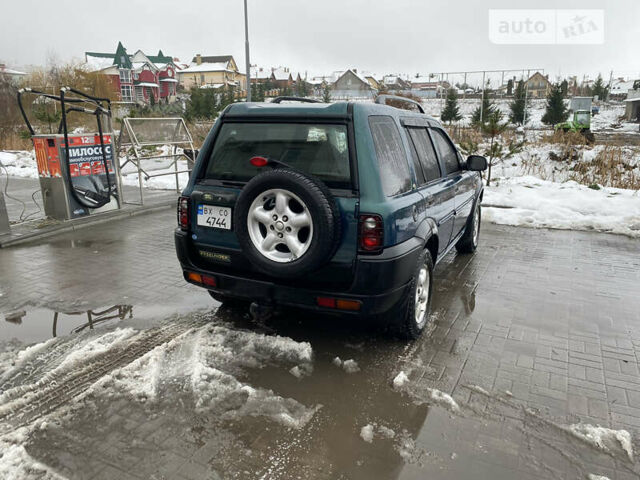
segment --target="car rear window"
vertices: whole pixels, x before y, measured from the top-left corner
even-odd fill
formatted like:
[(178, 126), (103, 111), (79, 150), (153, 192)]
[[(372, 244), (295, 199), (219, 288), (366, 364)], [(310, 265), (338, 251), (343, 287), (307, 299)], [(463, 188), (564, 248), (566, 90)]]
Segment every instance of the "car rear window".
[(295, 169), (319, 178), (332, 188), (351, 188), (351, 181), (347, 133), (346, 125), (289, 123), (224, 123), (221, 128), (206, 169), (205, 178), (221, 180), (246, 182), (260, 172), (260, 168), (250, 165), (250, 159), (256, 155), (280, 161)]

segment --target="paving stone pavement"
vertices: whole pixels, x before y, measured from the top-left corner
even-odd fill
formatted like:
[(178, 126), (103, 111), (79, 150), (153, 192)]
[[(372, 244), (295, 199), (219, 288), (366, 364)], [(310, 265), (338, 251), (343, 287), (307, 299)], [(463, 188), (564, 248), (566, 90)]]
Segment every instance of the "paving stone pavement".
[[(433, 308), (434, 330), (418, 342), (406, 346), (359, 326), (294, 314), (271, 324), (277, 334), (311, 342), (315, 355), (313, 375), (292, 385), (272, 372), (249, 373), (246, 382), (264, 383), (282, 396), (294, 398), (305, 405), (324, 404), (309, 427), (296, 433), (253, 418), (229, 426), (210, 416), (194, 413), (188, 397), (178, 392), (169, 404), (156, 409), (124, 399), (96, 401), (94, 407), (78, 411), (67, 425), (34, 435), (28, 452), (70, 478), (249, 478), (493, 478), (585, 478), (586, 473), (606, 474), (611, 480), (638, 478), (638, 464), (573, 443), (560, 426), (582, 422), (630, 431), (639, 452), (640, 426), (640, 242), (623, 236), (507, 227), (484, 224), (479, 250), (472, 256), (450, 254), (437, 266)], [(0, 250), (0, 312), (33, 306), (64, 309), (89, 308), (121, 303), (159, 305), (184, 302), (199, 289), (184, 283), (173, 250), (174, 212), (168, 210), (61, 236), (48, 243)], [(397, 454), (397, 445), (362, 442), (360, 428), (373, 420), (404, 431), (427, 453), (418, 459)], [(416, 404), (415, 392), (432, 387), (451, 394), (466, 414), (454, 417), (441, 409)], [(337, 377), (330, 360), (336, 355), (357, 360), (362, 372), (348, 377)], [(390, 381), (400, 370), (407, 371), (415, 387), (414, 395), (401, 395), (390, 388)], [(239, 318), (229, 320), (246, 327)]]

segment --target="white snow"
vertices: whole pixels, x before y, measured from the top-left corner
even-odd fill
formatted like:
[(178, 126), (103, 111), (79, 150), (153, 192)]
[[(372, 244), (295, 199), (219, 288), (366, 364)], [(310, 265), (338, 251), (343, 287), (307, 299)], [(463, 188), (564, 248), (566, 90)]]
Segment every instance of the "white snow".
[(377, 435), (383, 438), (390, 439), (394, 439), (396, 436), (396, 432), (392, 429), (384, 425), (380, 425), (374, 422), (375, 423), (370, 423), (361, 428), (360, 435), (363, 440), (371, 444), (373, 440), (376, 435)]
[(633, 462), (633, 447), (631, 435), (627, 430), (615, 430), (603, 427), (590, 425), (590, 424), (579, 423), (570, 425), (565, 429), (576, 437), (586, 442), (599, 449), (610, 452), (620, 448), (625, 452), (631, 462)]
[(266, 417), (289, 428), (302, 428), (321, 406), (307, 407), (293, 399), (281, 397), (268, 389), (256, 387), (239, 380), (238, 375), (248, 368), (262, 368), (270, 364), (285, 362), (298, 364), (290, 370), (304, 376), (311, 371), (312, 349), (308, 342), (297, 342), (289, 338), (236, 330), (220, 326), (206, 326), (188, 332), (149, 352), (131, 364), (110, 374), (92, 391), (97, 395), (131, 395), (144, 402), (159, 402), (163, 401), (162, 390), (166, 384), (183, 385), (183, 390), (192, 392), (197, 411), (216, 413), (221, 419), (234, 419), (244, 416), (257, 416)]
[[(170, 158), (142, 159), (141, 167), (151, 175), (173, 173), (172, 174), (153, 177), (148, 179), (142, 174), (144, 188), (155, 189), (173, 190), (176, 188), (175, 169)], [(35, 153), (31, 151), (0, 151), (0, 162), (6, 169), (6, 173), (11, 176), (38, 179), (38, 174)], [(122, 184), (129, 186), (139, 186), (137, 169), (133, 163), (127, 163), (122, 170)], [(186, 173), (179, 173), (178, 182), (181, 189), (185, 187), (190, 176)], [(188, 163), (182, 156), (177, 162), (178, 170), (182, 172), (189, 168)], [(165, 145), (156, 149), (155, 154), (164, 155), (171, 153), (171, 146)], [(0, 168), (0, 173), (5, 174), (4, 169)], [(176, 152), (181, 153), (179, 147)], [(148, 152), (144, 156), (151, 156)], [(124, 164), (124, 158), (120, 160)]]
[(427, 391), (432, 402), (449, 410), (455, 413), (461, 411), (456, 401), (448, 394), (437, 389), (432, 388), (428, 388)]
[(0, 162), (5, 168), (0, 168), (0, 174), (4, 175), (6, 168), (6, 173), (11, 176), (26, 178), (38, 178), (38, 171), (34, 151), (0, 151)]
[(0, 437), (0, 478), (4, 480), (27, 480), (31, 479), (46, 480), (65, 480), (67, 479), (57, 473), (49, 467), (31, 457), (23, 445), (27, 442), (28, 430), (25, 426), (10, 433)]
[(602, 475), (588, 474), (588, 480), (611, 480), (607, 477)]
[(531, 176), (502, 178), (486, 189), (483, 201), (483, 220), (506, 225), (578, 230), (591, 230), (628, 235), (634, 237), (640, 237), (640, 194), (635, 191), (603, 187), (598, 191), (572, 181), (558, 183), (544, 180)]
[(372, 443), (374, 436), (374, 426), (371, 424), (367, 424), (367, 425), (361, 428), (360, 435), (361, 437), (365, 442)]
[(396, 390), (400, 389), (406, 385), (409, 381), (409, 380), (408, 376), (403, 372), (405, 371), (400, 371), (393, 380), (393, 386)]
[(352, 359), (351, 359), (344, 361), (344, 362), (342, 366), (344, 370), (348, 373), (356, 373), (360, 371), (360, 369), (356, 361)]

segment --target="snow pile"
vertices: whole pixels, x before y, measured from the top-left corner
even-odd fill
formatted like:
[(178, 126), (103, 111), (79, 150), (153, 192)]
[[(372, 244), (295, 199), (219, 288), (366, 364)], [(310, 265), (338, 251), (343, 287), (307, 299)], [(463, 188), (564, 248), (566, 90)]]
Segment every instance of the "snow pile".
[(344, 370), (348, 373), (356, 373), (360, 371), (360, 369), (356, 361), (352, 359), (351, 359), (344, 361), (344, 362), (342, 366)]
[(631, 436), (629, 432), (625, 430), (615, 430), (603, 427), (580, 423), (567, 426), (566, 430), (576, 437), (582, 440), (596, 448), (609, 452), (613, 452), (621, 448), (626, 454), (631, 462), (633, 462), (633, 448)]
[(355, 360), (350, 359), (343, 361), (337, 356), (331, 361), (336, 367), (344, 369), (348, 373), (356, 373), (360, 371), (359, 366)]
[(161, 402), (172, 395), (162, 395), (166, 389), (174, 388), (192, 393), (195, 410), (215, 413), (221, 419), (234, 419), (244, 416), (258, 416), (265, 417), (291, 428), (300, 428), (310, 420), (320, 406), (308, 408), (293, 399), (280, 397), (269, 389), (253, 387), (237, 378), (247, 369), (261, 368), (281, 362), (296, 363), (290, 372), (295, 376), (308, 374), (311, 370), (312, 350), (308, 342), (297, 342), (289, 338), (268, 335), (216, 326), (205, 326), (186, 333), (154, 349), (127, 366), (112, 373), (93, 392), (98, 395), (130, 395), (143, 402)]
[(4, 174), (6, 169), (6, 173), (11, 176), (27, 178), (38, 178), (38, 171), (34, 151), (0, 151), (0, 162), (5, 168), (5, 169), (0, 168), (0, 172)]
[[(176, 188), (175, 175), (167, 175), (176, 171), (175, 166), (172, 165), (173, 158), (152, 158), (141, 161), (141, 168), (151, 175), (162, 174), (168, 174), (146, 179), (142, 173), (143, 186), (147, 188), (172, 190)], [(6, 169), (6, 173), (11, 176), (37, 179), (38, 175), (37, 165), (34, 151), (19, 151), (0, 151), (0, 162)], [(124, 185), (139, 187), (137, 169), (133, 162), (128, 162), (121, 171)], [(166, 155), (172, 153), (171, 146), (165, 145), (156, 149), (154, 153), (143, 152), (144, 156), (159, 155)], [(183, 157), (178, 157), (177, 170), (183, 172), (191, 168), (190, 163)], [(189, 178), (188, 173), (180, 173), (178, 176), (180, 189), (185, 187)], [(127, 157), (123, 157), (120, 161), (124, 163)], [(176, 152), (181, 153), (182, 151), (179, 147)], [(0, 168), (0, 171), (4, 174), (4, 169)]]
[(393, 380), (393, 388), (398, 391), (404, 391), (410, 394), (417, 402), (438, 405), (454, 413), (458, 413), (460, 408), (456, 401), (448, 394), (437, 389), (428, 387), (412, 386), (408, 377), (402, 370)]
[(572, 181), (556, 183), (529, 176), (499, 179), (494, 185), (486, 187), (483, 202), (483, 219), (494, 223), (518, 226), (580, 230), (593, 230), (612, 233), (624, 234), (633, 237), (640, 237), (640, 194), (634, 191), (611, 188), (603, 188), (595, 190)]
[(392, 429), (383, 425), (380, 425), (376, 423), (370, 423), (361, 428), (360, 436), (365, 442), (372, 443), (375, 436), (382, 438), (389, 439), (394, 439), (396, 436), (396, 432)]
[(398, 390), (403, 388), (406, 384), (408, 384), (409, 380), (408, 376), (403, 372), (405, 371), (401, 371), (393, 380), (393, 385), (394, 389)]
[(125, 342), (138, 332), (132, 328), (118, 328), (88, 341), (87, 343), (81, 345), (69, 353), (62, 361), (51, 373), (55, 373), (60, 370), (70, 370), (77, 366), (85, 364), (94, 357), (104, 353)]
[(607, 477), (602, 475), (588, 474), (588, 480), (611, 480)]
[(47, 466), (37, 461), (31, 457), (23, 446), (27, 439), (28, 430), (23, 427), (7, 435), (0, 437), (0, 478), (10, 480), (18, 480), (36, 478), (39, 480), (66, 480), (66, 478), (58, 474)]
[(361, 428), (360, 435), (362, 439), (366, 442), (371, 443), (373, 442), (374, 434), (374, 428), (372, 424), (367, 424), (367, 425)]
[(436, 404), (445, 408), (455, 413), (459, 412), (460, 409), (456, 401), (448, 394), (437, 389), (429, 388), (428, 387), (427, 392), (432, 403)]

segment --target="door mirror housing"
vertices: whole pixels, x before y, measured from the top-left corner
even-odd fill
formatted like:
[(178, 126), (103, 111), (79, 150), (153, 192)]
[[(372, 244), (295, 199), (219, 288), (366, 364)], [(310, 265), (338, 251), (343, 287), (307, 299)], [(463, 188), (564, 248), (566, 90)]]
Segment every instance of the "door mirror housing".
[(466, 168), (471, 171), (483, 171), (488, 168), (488, 164), (487, 160), (484, 156), (476, 155), (470, 155), (466, 161)]

